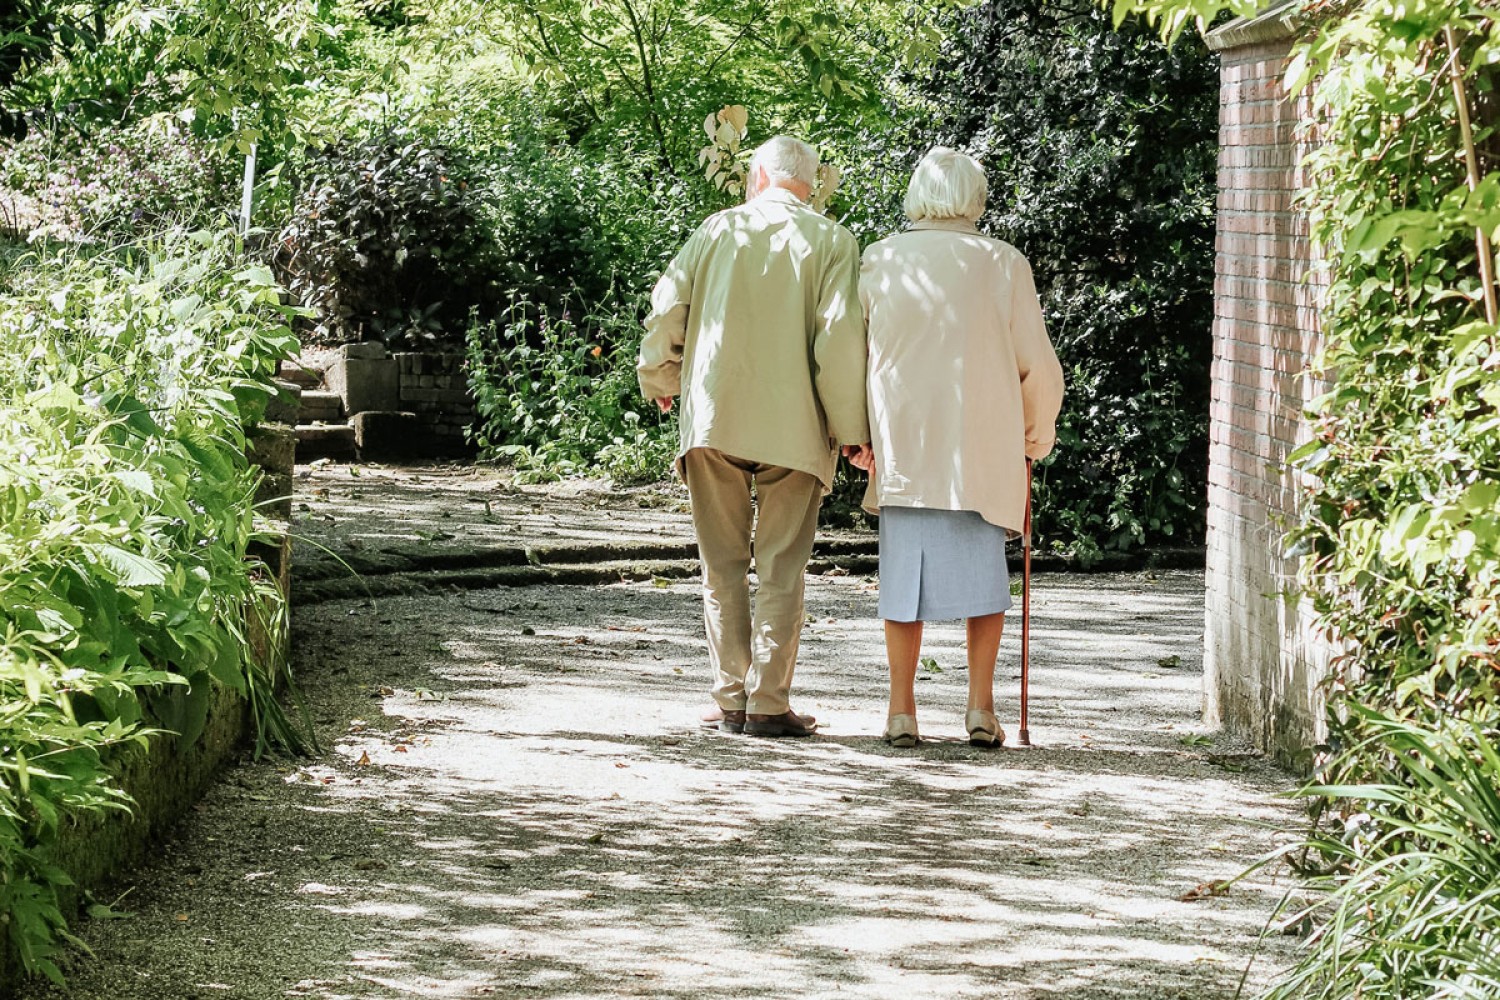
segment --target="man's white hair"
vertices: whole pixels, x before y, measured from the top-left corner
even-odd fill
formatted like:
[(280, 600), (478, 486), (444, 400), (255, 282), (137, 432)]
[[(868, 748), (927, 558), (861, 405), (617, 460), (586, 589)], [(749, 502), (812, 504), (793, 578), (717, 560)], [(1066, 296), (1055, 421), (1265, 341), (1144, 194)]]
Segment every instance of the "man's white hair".
[(750, 174), (752, 178), (758, 169), (763, 169), (769, 181), (798, 181), (812, 188), (816, 185), (819, 160), (818, 152), (807, 143), (789, 136), (779, 135), (770, 139), (757, 148), (750, 162)]
[(912, 221), (955, 219), (977, 220), (984, 212), (987, 195), (987, 183), (983, 169), (972, 156), (939, 145), (928, 152), (915, 169), (904, 200), (904, 210)]

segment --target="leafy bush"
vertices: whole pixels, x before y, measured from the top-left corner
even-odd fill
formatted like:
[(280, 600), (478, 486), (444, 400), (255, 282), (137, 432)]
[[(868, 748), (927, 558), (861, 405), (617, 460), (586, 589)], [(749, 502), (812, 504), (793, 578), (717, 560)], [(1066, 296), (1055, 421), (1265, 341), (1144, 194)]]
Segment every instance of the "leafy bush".
[(911, 168), (928, 147), (941, 142), (975, 154), (988, 172), (990, 198), (981, 229), (1015, 244), (1033, 265), (1049, 328), (1068, 377), (1057, 452), (1037, 470), (1037, 532), (1043, 542), (1087, 557), (1098, 551), (1202, 540), (1205, 512), (1218, 88), (1217, 61), (1196, 38), (1169, 49), (1143, 24), (1113, 31), (1107, 12), (1083, 0), (989, 0), (954, 17), (935, 72), (891, 88), (891, 124), (859, 119), (837, 132), (833, 144), (858, 151), (838, 210), (864, 243), (904, 226), (900, 205)]
[(1495, 733), (1475, 724), (1443, 724), (1434, 732), (1355, 706), (1368, 740), (1351, 750), (1352, 763), (1360, 770), (1373, 755), (1390, 761), (1387, 779), (1353, 785), (1312, 785), (1301, 790), (1304, 797), (1343, 802), (1341, 822), (1305, 843), (1319, 870), (1308, 880), (1314, 901), (1290, 917), (1291, 924), (1315, 923), (1305, 960), (1268, 994), (1268, 1000), (1341, 1000), (1350, 996), (1489, 1000), (1500, 995), (1500, 798), (1496, 789), (1500, 755)]
[(0, 227), (10, 228), (31, 239), (53, 238), (71, 242), (108, 243), (174, 225), (189, 227), (220, 225), (236, 207), (235, 168), (211, 144), (194, 138), (169, 119), (153, 119), (127, 127), (107, 128), (88, 136), (64, 132), (50, 135), (38, 131), (0, 150), (0, 187), (30, 199), (35, 211), (26, 219), (1, 216)]
[(675, 423), (656, 414), (654, 405), (641, 399), (634, 369), (640, 334), (634, 310), (602, 311), (575, 325), (568, 313), (554, 320), (543, 313), (538, 320), (524, 302), (502, 324), (477, 322), (470, 327), (467, 350), (470, 382), (478, 415), (469, 435), (487, 457), (508, 459), (522, 469), (524, 477), (537, 480), (584, 473), (604, 473), (623, 483), (656, 481), (667, 475), (678, 444)]
[[(1315, 437), (1289, 458), (1306, 485), (1289, 552), (1302, 556), (1302, 588), (1335, 652), (1327, 678), (1329, 751), (1317, 783), (1304, 790), (1324, 824), (1307, 841), (1319, 865), (1316, 933), (1304, 958), (1272, 995), (1277, 998), (1492, 998), (1500, 994), (1496, 909), (1500, 861), (1496, 734), (1500, 721), (1500, 354), (1500, 308), (1492, 272), (1500, 189), (1489, 56), (1500, 43), (1500, 15), (1489, 7), (1359, 0), (1311, 27), (1290, 60), (1288, 89), (1307, 92), (1318, 145), (1303, 165), (1309, 177), (1304, 199), (1329, 280), (1320, 311), (1323, 349), (1314, 369), (1328, 390), (1311, 405)], [(1171, 31), (1226, 4), (1119, 0), (1118, 10), (1143, 10)]]
[(502, 289), (500, 303), (510, 312), (524, 299), (527, 308), (557, 316), (566, 308), (577, 316), (593, 312), (620, 288), (645, 289), (711, 206), (696, 196), (707, 193), (652, 171), (649, 161), (628, 144), (594, 152), (576, 147), (558, 124), (537, 113), (535, 95), (526, 90), (497, 88), (489, 74), (475, 73), (444, 83), (463, 111), (433, 126), (443, 142), (463, 151), (475, 170), (484, 224), (498, 246), (497, 279)]
[(201, 235), (171, 238), (158, 246), (69, 261), (44, 260), (11, 275), (0, 299), (0, 911), (24, 967), (59, 977), (50, 954), (64, 930), (54, 891), (67, 877), (46, 862), (46, 846), (69, 814), (129, 807), (106, 766), (105, 748), (142, 739), (147, 724), (171, 728), (189, 742), (202, 730), (212, 682), (227, 685), (250, 698), (261, 723), (261, 741), (296, 742), (296, 734), (271, 697), (275, 663), (258, 662), (249, 649), (246, 614), (260, 616), (274, 633), (283, 608), (277, 586), (246, 558), (257, 475), (245, 461), (245, 427), (262, 411), (276, 364), (294, 343), (279, 290), (265, 267), (245, 266), (229, 243)]
[[(1331, 261), (1331, 282), (1323, 311), (1324, 351), (1318, 366), (1332, 387), (1314, 404), (1315, 438), (1292, 457), (1311, 483), (1292, 550), (1307, 555), (1301, 576), (1322, 626), (1341, 649), (1329, 678), (1331, 743), (1347, 749), (1327, 766), (1329, 788), (1312, 788), (1334, 819), (1363, 828), (1355, 847), (1314, 839), (1333, 871), (1332, 916), (1279, 997), (1494, 997), (1500, 988), (1494, 935), (1500, 854), (1494, 738), (1500, 715), (1500, 468), (1500, 338), (1493, 280), (1484, 277), (1493, 246), (1500, 172), (1478, 177), (1483, 136), (1466, 135), (1459, 109), (1479, 108), (1487, 77), (1464, 77), (1500, 39), (1500, 20), (1492, 10), (1432, 8), (1415, 15), (1388, 0), (1368, 0), (1311, 39), (1302, 56), (1323, 143), (1310, 159), (1313, 230)], [(1434, 58), (1453, 62), (1453, 77), (1418, 70)]]
[(472, 309), (490, 306), (496, 291), (489, 272), (496, 256), (490, 234), (480, 225), (471, 169), (459, 152), (413, 130), (397, 129), (377, 137), (336, 142), (313, 155), (304, 166), (308, 180), (276, 245), (275, 261), (289, 289), (312, 311), (316, 337), (334, 342), (370, 338), (419, 343), (459, 335)]

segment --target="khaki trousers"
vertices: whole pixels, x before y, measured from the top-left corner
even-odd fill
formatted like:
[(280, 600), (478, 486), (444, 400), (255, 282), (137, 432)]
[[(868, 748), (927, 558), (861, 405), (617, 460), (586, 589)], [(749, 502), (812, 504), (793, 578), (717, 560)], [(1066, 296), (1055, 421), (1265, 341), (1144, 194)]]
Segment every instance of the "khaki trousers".
[[(720, 708), (774, 716), (789, 711), (789, 696), (804, 617), (804, 572), (811, 553), (823, 488), (816, 475), (735, 458), (712, 449), (698, 448), (688, 451), (682, 460), (704, 572), (704, 614), (710, 660), (715, 673), (713, 696)], [(753, 560), (759, 583), (752, 616), (748, 575)], [(752, 483), (757, 511), (752, 509)]]

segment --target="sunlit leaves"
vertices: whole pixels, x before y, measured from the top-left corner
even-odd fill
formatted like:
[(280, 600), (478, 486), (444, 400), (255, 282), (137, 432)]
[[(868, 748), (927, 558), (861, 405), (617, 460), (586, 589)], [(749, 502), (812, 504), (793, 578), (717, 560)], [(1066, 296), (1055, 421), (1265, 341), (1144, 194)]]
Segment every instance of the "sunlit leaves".
[(731, 102), (747, 106), (756, 120), (776, 129), (805, 124), (831, 108), (877, 107), (882, 76), (900, 65), (915, 66), (936, 56), (942, 37), (938, 26), (943, 12), (963, 4), (957, 0), (919, 6), (893, 0), (859, 3), (825, 0), (812, 5), (778, 0), (507, 0), (488, 6), (486, 24), (494, 36), (511, 38), (531, 76), (561, 111), (588, 119), (590, 132), (602, 142), (623, 141), (651, 147), (662, 165), (682, 174), (699, 149), (684, 143), (707, 112)]
[(64, 930), (54, 891), (68, 876), (43, 862), (39, 850), (66, 816), (129, 805), (99, 751), (145, 738), (146, 702), (156, 700), (156, 721), (190, 737), (202, 728), (211, 678), (264, 700), (273, 664), (252, 662), (243, 623), (247, 613), (276, 616), (280, 600), (244, 559), (251, 536), (254, 477), (244, 458), (245, 424), (254, 417), (276, 360), (293, 345), (279, 291), (263, 267), (242, 267), (235, 248), (215, 236), (170, 237), (166, 244), (74, 259), (46, 258), (10, 274), (0, 302), (0, 910), (27, 969), (56, 976), (52, 951)]
[(730, 105), (708, 116), (704, 123), (704, 130), (711, 143), (699, 151), (699, 165), (703, 168), (705, 179), (717, 189), (732, 197), (744, 195), (746, 187), (749, 150), (742, 147), (748, 133), (749, 114), (743, 105)]
[(1114, 22), (1117, 27), (1132, 15), (1141, 16), (1158, 29), (1165, 40), (1173, 44), (1187, 27), (1194, 26), (1201, 34), (1225, 11), (1237, 16), (1253, 15), (1263, 5), (1257, 0), (1113, 0), (1105, 5), (1111, 7)]

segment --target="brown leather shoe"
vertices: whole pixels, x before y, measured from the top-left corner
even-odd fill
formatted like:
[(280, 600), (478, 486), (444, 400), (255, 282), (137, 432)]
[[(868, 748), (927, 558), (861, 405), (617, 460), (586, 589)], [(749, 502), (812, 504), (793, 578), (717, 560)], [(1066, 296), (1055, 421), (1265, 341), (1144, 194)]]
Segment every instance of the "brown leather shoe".
[(705, 728), (738, 734), (743, 732), (745, 716), (744, 710), (725, 710), (717, 706), (707, 709), (700, 716)]
[(816, 730), (816, 722), (809, 724), (803, 717), (790, 711), (777, 715), (747, 714), (743, 731), (748, 735), (768, 737), (804, 737), (813, 735)]
[[(715, 706), (701, 713), (700, 718), (706, 728), (737, 734), (744, 732), (746, 713), (742, 710), (726, 710)], [(816, 728), (816, 717), (809, 715), (797, 715), (803, 725), (809, 729)]]

